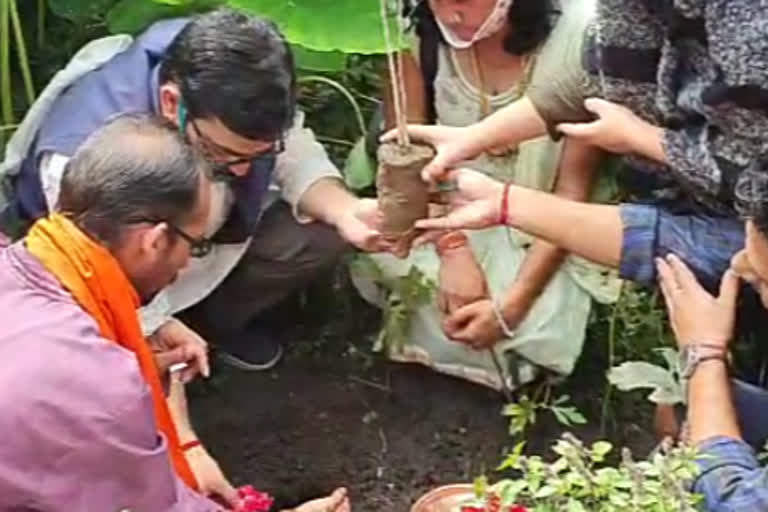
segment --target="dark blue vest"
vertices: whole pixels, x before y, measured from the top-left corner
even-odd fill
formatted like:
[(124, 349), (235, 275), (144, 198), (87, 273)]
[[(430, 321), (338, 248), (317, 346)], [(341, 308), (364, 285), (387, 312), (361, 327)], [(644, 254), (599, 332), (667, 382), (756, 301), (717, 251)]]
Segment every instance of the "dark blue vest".
[[(158, 71), (164, 54), (169, 45), (188, 22), (188, 17), (156, 22), (134, 41), (129, 48), (118, 54), (101, 67), (82, 76), (57, 98), (38, 131), (34, 142), (13, 184), (15, 193), (3, 216), (17, 219), (25, 227), (49, 212), (42, 188), (39, 167), (41, 155), (48, 151), (70, 156), (89, 135), (116, 115), (127, 113), (159, 113), (158, 100)], [(232, 185), (237, 199), (233, 212), (227, 226), (236, 225), (235, 234), (226, 236), (228, 242), (239, 242), (253, 231), (260, 215), (261, 205), (271, 178), (271, 169), (268, 173), (262, 169), (260, 173), (252, 173)]]

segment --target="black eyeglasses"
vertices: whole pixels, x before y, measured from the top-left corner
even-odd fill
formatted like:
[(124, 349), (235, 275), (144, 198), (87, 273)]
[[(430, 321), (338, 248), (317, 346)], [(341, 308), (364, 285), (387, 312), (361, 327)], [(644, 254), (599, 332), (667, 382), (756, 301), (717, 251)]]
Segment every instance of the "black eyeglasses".
[(275, 164), (277, 156), (285, 150), (285, 145), (283, 137), (279, 138), (274, 141), (271, 148), (261, 153), (250, 156), (237, 158), (223, 162), (216, 161), (211, 147), (218, 147), (218, 145), (205, 135), (199, 128), (194, 119), (189, 119), (188, 123), (192, 126), (198, 138), (201, 142), (200, 149), (203, 155), (211, 165), (214, 178), (225, 181), (231, 180), (237, 177), (232, 170), (235, 167), (246, 164), (249, 164), (253, 172), (267, 171), (271, 171)]
[(169, 226), (170, 230), (187, 242), (190, 247), (190, 255), (195, 258), (202, 258), (210, 254), (213, 248), (213, 243), (209, 238), (203, 237), (194, 237), (190, 235), (170, 221), (160, 219), (140, 218), (132, 222), (137, 223), (144, 223), (157, 224), (164, 223)]
[(197, 258), (202, 258), (208, 255), (212, 251), (213, 245), (212, 241), (205, 237), (195, 238), (190, 235), (174, 224), (166, 221), (166, 223), (171, 229), (174, 232), (188, 243), (190, 247), (190, 256)]

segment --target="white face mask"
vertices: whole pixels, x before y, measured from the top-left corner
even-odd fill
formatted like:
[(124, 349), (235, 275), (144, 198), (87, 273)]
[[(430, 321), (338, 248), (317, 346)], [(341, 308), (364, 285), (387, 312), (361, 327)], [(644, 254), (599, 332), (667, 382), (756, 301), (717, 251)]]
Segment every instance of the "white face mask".
[(514, 0), (497, 0), (493, 10), (470, 40), (464, 40), (458, 37), (451, 29), (438, 19), (436, 18), (437, 24), (444, 38), (451, 47), (458, 49), (465, 49), (470, 47), (478, 41), (489, 37), (495, 34), (504, 27), (507, 22), (508, 14)]

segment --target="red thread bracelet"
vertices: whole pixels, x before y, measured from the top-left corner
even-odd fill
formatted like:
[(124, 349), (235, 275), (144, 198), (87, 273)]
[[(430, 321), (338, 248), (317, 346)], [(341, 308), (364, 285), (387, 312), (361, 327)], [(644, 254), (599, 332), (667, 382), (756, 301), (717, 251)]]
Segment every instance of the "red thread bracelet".
[(508, 210), (509, 210), (508, 202), (510, 187), (510, 183), (506, 183), (505, 182), (501, 199), (499, 221), (498, 221), (500, 225), (507, 225), (509, 218)]
[(202, 446), (202, 444), (199, 440), (195, 439), (182, 444), (181, 445), (180, 447), (183, 452), (189, 451), (191, 449), (200, 446)]

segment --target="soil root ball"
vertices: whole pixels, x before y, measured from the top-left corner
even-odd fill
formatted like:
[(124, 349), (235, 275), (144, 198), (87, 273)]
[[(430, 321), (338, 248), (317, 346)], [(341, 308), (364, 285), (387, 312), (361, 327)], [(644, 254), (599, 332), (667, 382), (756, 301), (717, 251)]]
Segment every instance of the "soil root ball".
[(414, 144), (405, 147), (395, 143), (385, 143), (380, 146), (378, 152), (379, 168), (377, 176), (377, 185), (379, 204), (383, 217), (381, 232), (385, 237), (397, 239), (410, 234), (416, 221), (428, 216), (429, 197), (428, 186), (421, 178), (421, 171), (436, 154), (430, 146)]

